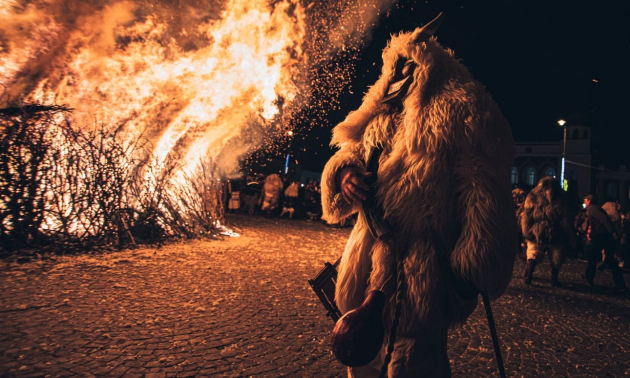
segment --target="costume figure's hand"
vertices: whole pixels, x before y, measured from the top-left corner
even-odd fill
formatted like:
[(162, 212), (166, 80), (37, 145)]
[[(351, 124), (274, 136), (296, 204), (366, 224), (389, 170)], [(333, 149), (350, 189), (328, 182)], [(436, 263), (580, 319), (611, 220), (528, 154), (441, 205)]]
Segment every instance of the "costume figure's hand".
[(361, 204), (361, 202), (367, 198), (367, 194), (369, 190), (368, 186), (364, 181), (365, 178), (370, 176), (372, 174), (356, 167), (344, 167), (340, 173), (340, 182), (342, 196), (345, 201), (350, 204), (354, 203)]

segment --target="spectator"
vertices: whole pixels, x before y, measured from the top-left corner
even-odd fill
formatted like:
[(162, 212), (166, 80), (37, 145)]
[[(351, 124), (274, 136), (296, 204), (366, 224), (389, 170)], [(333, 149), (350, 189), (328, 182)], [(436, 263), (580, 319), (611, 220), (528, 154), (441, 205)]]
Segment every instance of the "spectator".
[(246, 184), (242, 191), (242, 195), (243, 207), (246, 212), (251, 215), (255, 213), (262, 189), (262, 186), (259, 180), (249, 175), (246, 179)]
[(591, 241), (589, 231), (589, 224), (587, 218), (586, 210), (584, 207), (576, 216), (574, 222), (574, 226), (578, 240), (578, 259), (587, 260), (591, 246)]
[(309, 181), (305, 189), (305, 194), (304, 198), (306, 213), (310, 220), (315, 220), (320, 218), (322, 213), (321, 197), (320, 190), (317, 183), (314, 181)]
[(281, 217), (285, 214), (289, 214), (289, 218), (292, 219), (297, 205), (297, 200), (298, 196), (299, 186), (298, 182), (293, 182), (284, 190), (284, 198), (282, 210), (280, 217)]
[(233, 180), (228, 180), (228, 194), (229, 192), (228, 210), (231, 212), (238, 212), (241, 206), (240, 201), (240, 182)]

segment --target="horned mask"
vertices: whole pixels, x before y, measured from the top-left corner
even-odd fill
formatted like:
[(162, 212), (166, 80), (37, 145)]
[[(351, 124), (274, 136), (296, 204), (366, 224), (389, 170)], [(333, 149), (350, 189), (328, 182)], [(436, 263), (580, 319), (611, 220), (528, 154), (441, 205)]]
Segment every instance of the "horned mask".
[[(397, 107), (399, 107), (407, 93), (410, 86), (413, 81), (413, 73), (416, 67), (416, 63), (411, 59), (407, 59), (403, 57), (399, 56), (397, 60), (389, 82), (385, 97), (383, 99), (383, 103)], [(412, 36), (412, 43), (419, 44), (429, 39), (434, 34), (441, 24), (443, 20), (443, 13), (440, 13), (436, 18), (423, 27), (415, 30)]]

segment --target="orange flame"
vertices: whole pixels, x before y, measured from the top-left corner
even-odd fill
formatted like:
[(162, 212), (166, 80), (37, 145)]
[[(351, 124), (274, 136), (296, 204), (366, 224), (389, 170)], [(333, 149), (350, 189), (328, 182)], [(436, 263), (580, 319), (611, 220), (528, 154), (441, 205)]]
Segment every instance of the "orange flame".
[[(2, 0), (0, 4), (0, 107), (17, 99), (33, 102), (65, 104), (74, 109), (73, 120), (75, 127), (87, 129), (94, 122), (105, 125), (128, 142), (136, 141), (140, 135), (150, 142), (152, 160), (144, 167), (141, 195), (128, 201), (139, 201), (159, 189), (160, 171), (170, 178), (173, 171), (161, 168), (175, 161), (181, 166), (169, 188), (185, 187), (195, 177), (201, 189), (219, 180), (211, 170), (204, 176), (202, 161), (217, 163), (223, 174), (232, 173), (244, 155), (261, 147), (274, 149), (266, 144), (274, 138), (296, 138), (293, 128), (324, 124), (326, 111), (337, 108), (336, 97), (350, 81), (359, 50), (374, 22), (395, 0), (364, 2), (360, 0), (310, 2), (305, 7), (302, 0), (198, 0), (194, 2), (102, 0)], [(92, 233), (95, 226), (80, 217), (100, 214), (89, 209), (63, 226), (78, 234)], [(62, 194), (49, 192), (48, 202), (56, 202), (60, 213), (72, 213), (72, 200), (62, 189)], [(80, 180), (73, 186), (62, 181), (59, 186), (72, 192), (89, 188)], [(56, 229), (61, 226), (60, 219), (49, 217), (42, 228)], [(94, 167), (80, 165), (70, 168), (86, 174), (100, 172)], [(58, 141), (59, 159), (67, 160), (64, 142), (63, 137)]]
[[(142, 22), (127, 23), (133, 19), (134, 5), (125, 1), (105, 8), (101, 13), (88, 19), (85, 25), (105, 25), (95, 34), (83, 29), (73, 36), (72, 48), (79, 51), (68, 65), (68, 72), (55, 84), (50, 79), (42, 80), (31, 95), (38, 101), (50, 101), (54, 95), (57, 102), (73, 104), (78, 123), (87, 124), (92, 117), (108, 125), (123, 125), (125, 131), (135, 138), (141, 131), (152, 141), (158, 165), (174, 153), (184, 161), (187, 169), (192, 170), (202, 156), (215, 156), (228, 141), (239, 136), (248, 119), (257, 114), (270, 121), (280, 111), (274, 101), (280, 96), (291, 101), (297, 90), (291, 79), (298, 74), (298, 63), (302, 54), (300, 43), (304, 37), (303, 12), (299, 5), (288, 1), (279, 2), (272, 9), (266, 1), (230, 0), (218, 20), (212, 20), (197, 27), (210, 43), (200, 49), (185, 51), (167, 35), (167, 26), (151, 15)], [(132, 41), (123, 49), (116, 45), (116, 38)]]
[[(300, 0), (252, 0), (200, 1), (207, 9), (156, 1), (150, 7), (129, 1), (96, 0), (88, 3), (77, 0), (36, 0), (30, 1), (6, 0), (0, 4), (0, 84), (6, 85), (8, 96), (46, 103), (64, 103), (74, 108), (74, 122), (85, 126), (96, 122), (120, 129), (130, 140), (142, 134), (152, 142), (156, 165), (160, 165), (169, 157), (180, 160), (185, 170), (191, 171), (201, 157), (220, 157), (223, 170), (228, 173), (236, 167), (240, 156), (260, 146), (260, 138), (253, 137), (252, 125), (266, 129), (281, 128), (279, 135), (287, 135), (286, 113), (302, 95), (308, 97), (309, 86), (326, 87), (327, 81), (336, 80), (333, 91), (339, 92), (351, 76), (351, 67), (335, 67), (335, 74), (325, 73), (326, 78), (314, 78), (312, 72), (322, 69), (322, 61), (329, 59), (338, 51), (348, 52), (347, 44), (357, 44), (374, 24), (374, 20), (395, 1), (388, 0), (368, 4), (358, 1), (311, 4), (305, 9)], [(309, 33), (321, 33), (307, 36), (308, 17), (318, 18)], [(320, 105), (327, 101), (317, 98)]]

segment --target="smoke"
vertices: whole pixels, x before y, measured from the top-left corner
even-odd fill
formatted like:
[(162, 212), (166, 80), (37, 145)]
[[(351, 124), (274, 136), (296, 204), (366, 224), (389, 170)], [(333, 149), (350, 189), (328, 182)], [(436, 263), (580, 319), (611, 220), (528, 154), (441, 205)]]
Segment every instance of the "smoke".
[(326, 113), (338, 106), (335, 99), (352, 77), (357, 54), (370, 36), (377, 21), (395, 1), (363, 2), (359, 0), (345, 2), (325, 1), (306, 4), (298, 0), (153, 1), (77, 0), (5, 0), (0, 5), (0, 82), (6, 89), (0, 105), (17, 100), (65, 104), (75, 109), (73, 122), (88, 128), (95, 122), (117, 129), (132, 138), (142, 135), (150, 141), (158, 164), (170, 157), (181, 160), (184, 169), (191, 169), (201, 157), (217, 159), (225, 174), (237, 168), (242, 157), (255, 151), (273, 152), (281, 149), (290, 130), (325, 124)]

